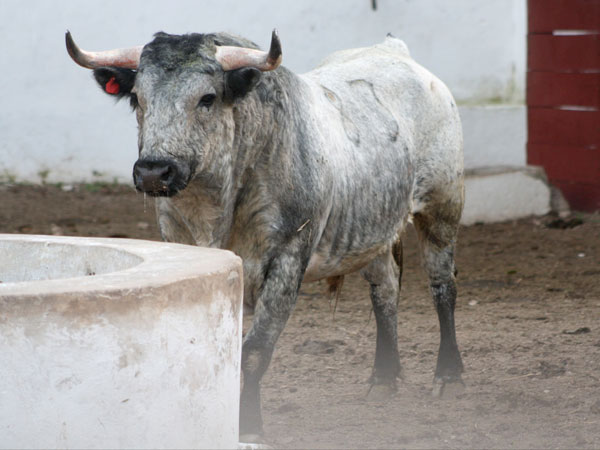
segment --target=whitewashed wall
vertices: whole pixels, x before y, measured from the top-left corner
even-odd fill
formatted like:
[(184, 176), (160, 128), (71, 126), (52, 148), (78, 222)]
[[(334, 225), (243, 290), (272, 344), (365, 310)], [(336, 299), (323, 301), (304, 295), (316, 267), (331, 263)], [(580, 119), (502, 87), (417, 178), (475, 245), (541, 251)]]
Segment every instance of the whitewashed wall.
[(307, 71), (333, 50), (379, 43), (389, 31), (406, 41), (414, 57), (448, 84), (461, 106), (465, 130), (465, 159), (469, 167), (493, 164), (525, 164), (525, 115), (523, 106), (525, 69), (525, 0), (377, 0), (377, 10), (371, 9), (371, 0), (237, 0), (150, 0), (116, 1), (0, 0), (0, 40), (2, 44), (2, 86), (0, 116), (0, 180), (64, 182), (101, 180), (129, 182), (132, 165), (137, 157), (135, 120), (125, 101), (117, 105), (99, 90), (88, 71), (71, 62), (65, 50), (64, 33), (68, 28), (83, 48), (94, 50), (141, 44), (151, 40), (153, 33), (160, 30), (172, 33), (230, 31), (252, 39), (264, 47), (268, 46), (271, 28), (278, 28), (282, 40), (285, 65), (299, 72)]

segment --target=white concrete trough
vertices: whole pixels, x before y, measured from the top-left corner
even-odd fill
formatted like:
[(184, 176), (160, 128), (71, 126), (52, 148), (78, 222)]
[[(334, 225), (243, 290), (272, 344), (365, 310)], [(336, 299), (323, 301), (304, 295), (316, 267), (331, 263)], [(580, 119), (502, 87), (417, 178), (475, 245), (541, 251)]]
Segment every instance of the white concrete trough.
[(137, 240), (11, 235), (0, 235), (0, 448), (237, 448), (238, 433), (242, 311), (242, 272), (240, 258), (227, 251)]

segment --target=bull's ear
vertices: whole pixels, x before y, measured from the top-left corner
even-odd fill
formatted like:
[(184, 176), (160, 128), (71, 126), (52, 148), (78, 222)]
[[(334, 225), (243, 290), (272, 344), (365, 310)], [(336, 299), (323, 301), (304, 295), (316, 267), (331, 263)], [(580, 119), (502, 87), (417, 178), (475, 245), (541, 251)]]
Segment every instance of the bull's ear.
[(227, 99), (232, 100), (245, 96), (249, 92), (258, 84), (262, 74), (260, 70), (252, 67), (246, 67), (225, 72), (225, 95)]
[(96, 80), (104, 92), (117, 98), (121, 98), (125, 96), (131, 97), (131, 91), (134, 85), (136, 73), (134, 70), (112, 67), (101, 67), (103, 68), (94, 69), (93, 73)]

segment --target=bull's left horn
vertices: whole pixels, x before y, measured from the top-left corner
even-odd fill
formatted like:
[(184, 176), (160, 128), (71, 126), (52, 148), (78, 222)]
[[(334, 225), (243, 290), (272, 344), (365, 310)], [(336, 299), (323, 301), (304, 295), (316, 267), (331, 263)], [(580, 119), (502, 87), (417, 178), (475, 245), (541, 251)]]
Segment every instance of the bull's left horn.
[(82, 50), (77, 46), (73, 40), (69, 31), (67, 31), (65, 37), (67, 50), (72, 59), (78, 64), (85, 68), (92, 69), (100, 67), (117, 67), (131, 69), (137, 69), (139, 64), (140, 56), (144, 46), (140, 46), (97, 52), (90, 52)]
[(216, 59), (221, 65), (224, 71), (229, 71), (244, 67), (253, 67), (262, 71), (269, 71), (274, 70), (281, 64), (282, 56), (281, 43), (277, 31), (273, 29), (271, 43), (269, 52), (265, 52), (261, 50), (230, 46), (217, 46), (215, 54)]

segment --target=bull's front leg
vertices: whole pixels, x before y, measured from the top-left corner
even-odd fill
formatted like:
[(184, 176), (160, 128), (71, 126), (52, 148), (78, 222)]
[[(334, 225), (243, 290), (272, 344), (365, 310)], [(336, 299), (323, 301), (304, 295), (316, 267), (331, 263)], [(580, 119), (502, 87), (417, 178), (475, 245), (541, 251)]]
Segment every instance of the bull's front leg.
[(242, 363), (243, 383), (240, 402), (240, 441), (250, 442), (259, 438), (262, 433), (262, 424), (260, 390), (260, 381), (268, 367), (273, 353), (275, 344), (285, 325), (296, 302), (297, 296), (305, 266), (297, 255), (283, 254), (272, 259), (264, 271), (265, 277), (258, 295), (252, 326), (245, 336), (242, 349)]

